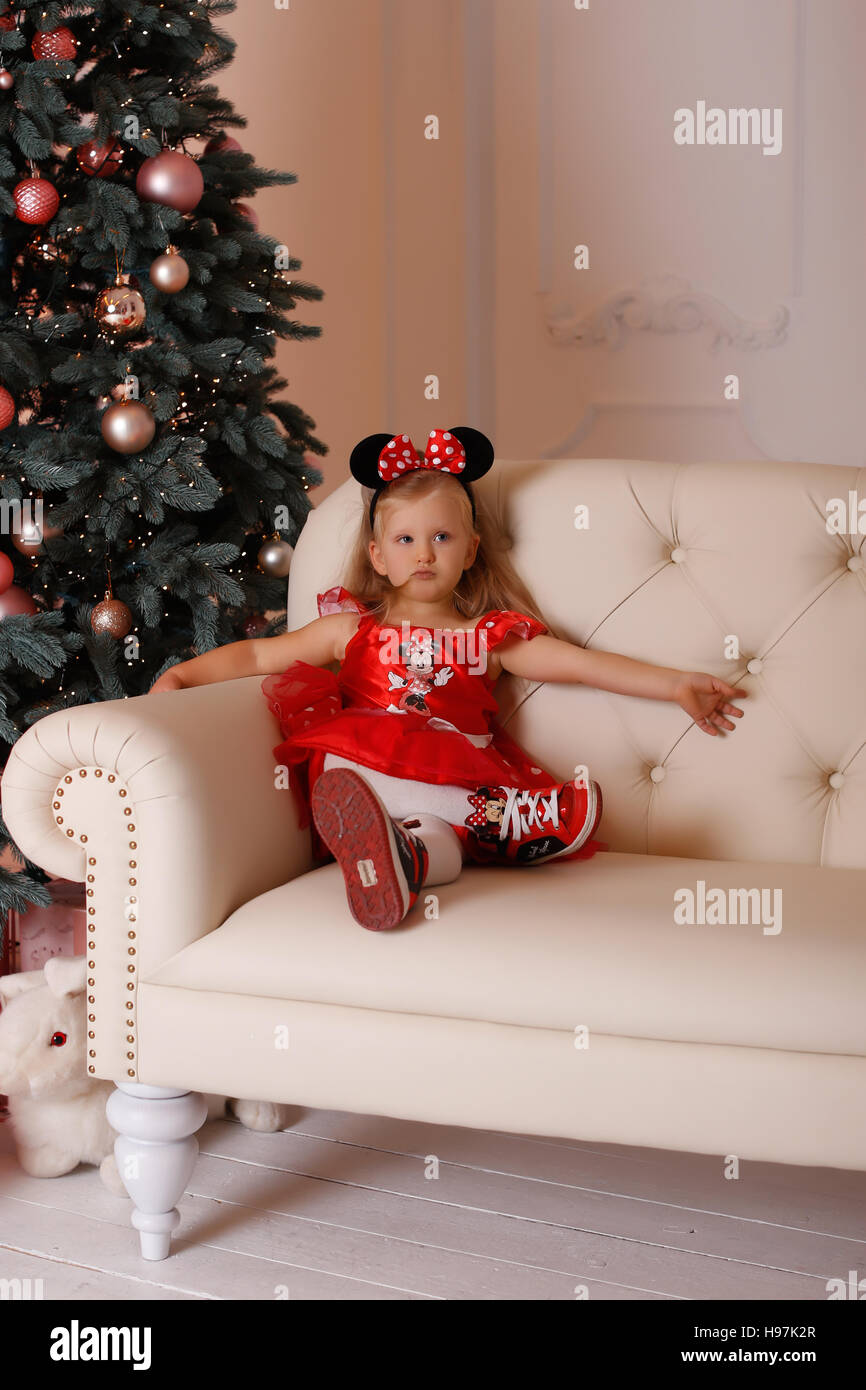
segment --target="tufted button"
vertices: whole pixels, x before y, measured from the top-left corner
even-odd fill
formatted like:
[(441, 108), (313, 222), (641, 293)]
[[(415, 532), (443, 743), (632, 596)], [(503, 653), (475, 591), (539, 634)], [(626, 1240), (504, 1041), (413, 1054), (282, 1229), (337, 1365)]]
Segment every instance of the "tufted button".
[(656, 783), (659, 783), (665, 779), (666, 771), (664, 767), (660, 765), (656, 765), (651, 769), (650, 774), (651, 779)]
[(670, 560), (675, 563), (682, 563), (686, 558), (686, 550), (680, 547), (675, 547), (670, 554)]
[(836, 771), (831, 774), (829, 778), (829, 783), (832, 788), (837, 789), (843, 785), (845, 779), (843, 772)]
[(753, 658), (748, 662), (747, 667), (748, 672), (754, 675), (760, 674), (763, 668), (763, 661), (758, 658)]
[(849, 558), (847, 562), (848, 569), (855, 572), (864, 568), (864, 561), (862, 557), (858, 555), (854, 555)]

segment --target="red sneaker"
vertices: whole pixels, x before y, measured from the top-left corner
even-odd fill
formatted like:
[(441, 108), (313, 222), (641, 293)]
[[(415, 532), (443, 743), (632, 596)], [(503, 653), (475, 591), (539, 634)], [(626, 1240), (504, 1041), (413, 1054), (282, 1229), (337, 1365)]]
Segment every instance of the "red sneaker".
[(538, 791), (509, 787), (480, 787), (468, 799), (474, 809), (464, 823), (491, 852), (491, 857), (529, 864), (535, 864), (579, 850), (593, 835), (601, 819), (603, 807), (601, 788), (597, 782), (591, 780), (586, 788), (571, 782)]
[(350, 910), (355, 920), (368, 930), (382, 930), (398, 926), (417, 900), (428, 868), (429, 858), (424, 842), (391, 817), (378, 795), (366, 780), (352, 769), (334, 768), (319, 774), (311, 795), (311, 809), (317, 830), (337, 861), (343, 873)]

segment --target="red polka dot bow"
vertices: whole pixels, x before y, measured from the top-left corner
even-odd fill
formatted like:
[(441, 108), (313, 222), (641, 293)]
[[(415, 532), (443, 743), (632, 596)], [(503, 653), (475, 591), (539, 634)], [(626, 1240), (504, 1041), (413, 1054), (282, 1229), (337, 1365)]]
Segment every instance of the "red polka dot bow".
[(461, 473), (466, 468), (466, 454), (463, 445), (450, 431), (432, 430), (429, 436), (424, 456), (419, 455), (408, 435), (397, 435), (388, 442), (379, 454), (378, 473), (383, 482), (388, 483), (412, 470), (433, 468), (455, 474)]

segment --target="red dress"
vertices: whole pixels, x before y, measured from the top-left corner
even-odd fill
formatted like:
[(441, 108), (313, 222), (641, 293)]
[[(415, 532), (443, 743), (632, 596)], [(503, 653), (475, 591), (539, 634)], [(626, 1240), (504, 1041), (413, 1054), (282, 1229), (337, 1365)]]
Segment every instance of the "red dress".
[[(485, 656), (511, 634), (529, 639), (548, 631), (543, 623), (516, 611), (490, 610), (468, 631), (379, 624), (362, 603), (339, 584), (316, 597), (320, 617), (346, 610), (363, 616), (348, 644), (338, 674), (300, 661), (262, 680), (262, 691), (281, 728), (284, 741), (272, 749), (276, 761), (287, 766), (302, 826), (310, 825), (309, 793), (321, 771), (328, 751), (394, 777), (464, 787), (473, 792), (481, 786), (515, 786), (536, 791), (557, 785), (557, 777), (531, 759), (495, 720), (498, 710)], [(560, 858), (588, 858), (607, 845), (591, 839), (578, 851)], [(320, 859), (332, 857), (312, 826), (315, 852)], [(472, 832), (457, 830), (464, 844)]]

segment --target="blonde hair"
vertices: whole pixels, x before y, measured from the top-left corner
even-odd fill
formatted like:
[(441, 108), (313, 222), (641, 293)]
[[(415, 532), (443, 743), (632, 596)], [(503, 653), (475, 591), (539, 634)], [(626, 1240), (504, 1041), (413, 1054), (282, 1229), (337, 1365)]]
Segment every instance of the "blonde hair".
[(455, 490), (463, 524), (468, 534), (480, 538), (474, 562), (463, 574), (452, 596), (453, 606), (465, 619), (475, 620), (494, 608), (517, 611), (543, 622), (552, 636), (558, 635), (544, 616), (529, 589), (515, 570), (506, 552), (513, 546), (511, 539), (475, 493), (476, 521), (473, 525), (470, 499), (463, 486), (448, 474), (432, 470), (415, 470), (398, 480), (399, 488), (395, 493), (392, 484), (380, 497), (375, 509), (373, 528), (369, 521), (369, 505), (374, 494), (372, 489), (364, 488), (364, 508), (358, 534), (345, 566), (341, 582), (383, 625), (389, 621), (393, 590), (387, 575), (379, 575), (371, 563), (368, 546), (372, 540), (381, 548), (389, 511), (396, 502), (411, 502), (433, 498), (444, 489)]

